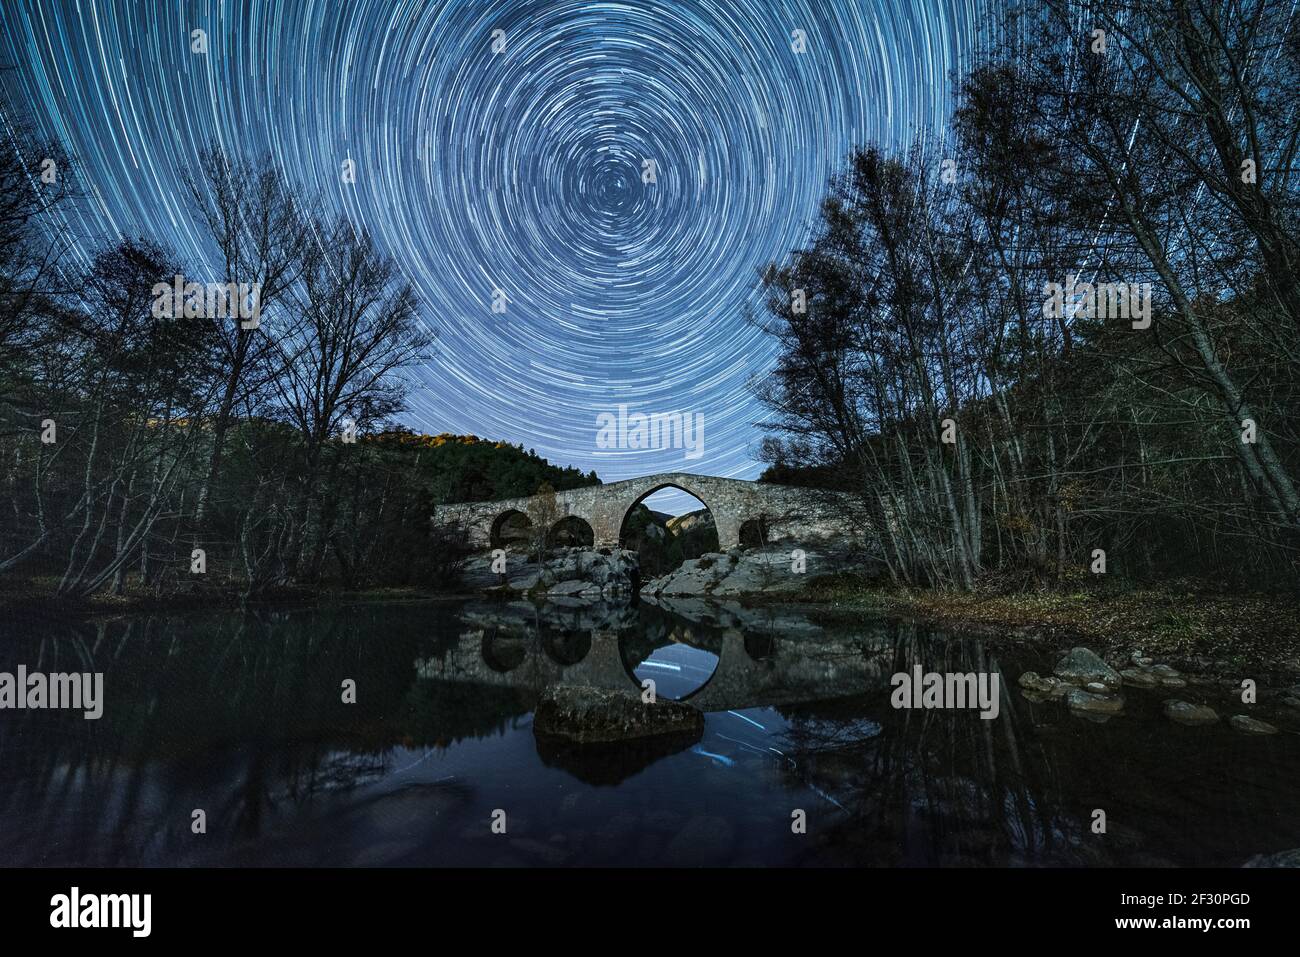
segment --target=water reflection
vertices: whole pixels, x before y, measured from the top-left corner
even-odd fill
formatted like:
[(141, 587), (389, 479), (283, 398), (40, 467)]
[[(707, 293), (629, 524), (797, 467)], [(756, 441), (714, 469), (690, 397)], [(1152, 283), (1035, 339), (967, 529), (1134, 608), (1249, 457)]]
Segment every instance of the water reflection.
[[(0, 711), (0, 757), (7, 773), (0, 797), (0, 859), (9, 864), (447, 864), (1238, 864), (1253, 854), (1300, 846), (1300, 813), (1292, 796), (1300, 762), (1294, 735), (1244, 739), (1223, 727), (1181, 728), (1160, 718), (1160, 695), (1132, 693), (1125, 715), (1104, 725), (1081, 723), (1056, 702), (1033, 704), (1015, 690), (1021, 670), (1050, 670), (1050, 663), (1021, 649), (1012, 656), (976, 640), (953, 641), (895, 621), (822, 622), (797, 614), (694, 602), (564, 610), (520, 604), (361, 605), (322, 610), (123, 617), (82, 624), (29, 620), (0, 624), (0, 670), (103, 671), (106, 703), (102, 720), (49, 711)], [(695, 747), (664, 752), (627, 748), (575, 753), (539, 746), (530, 726), (533, 707), (548, 684), (565, 681), (634, 691), (652, 676), (661, 695), (686, 698), (707, 712), (705, 736)], [(983, 722), (972, 712), (894, 710), (889, 704), (889, 676), (918, 664), (928, 671), (992, 671), (1004, 674), (999, 719)], [(510, 835), (491, 835), (490, 811), (510, 807)], [(1107, 810), (1108, 833), (1100, 839), (1088, 827), (1094, 807)], [(791, 808), (808, 811), (808, 835), (790, 833)], [(196, 837), (189, 827), (196, 807), (206, 811), (209, 833)], [(355, 681), (356, 703), (344, 703), (341, 688)]]
[(648, 680), (653, 682), (657, 695), (674, 700), (683, 700), (703, 688), (717, 669), (720, 658), (718, 654), (685, 644), (673, 643), (655, 649), (631, 670), (639, 685)]

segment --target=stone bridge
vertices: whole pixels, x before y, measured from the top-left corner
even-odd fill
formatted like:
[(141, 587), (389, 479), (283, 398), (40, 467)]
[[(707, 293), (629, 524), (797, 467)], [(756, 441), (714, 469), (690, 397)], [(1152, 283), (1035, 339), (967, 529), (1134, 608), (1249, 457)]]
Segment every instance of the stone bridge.
[(802, 540), (855, 535), (854, 500), (843, 493), (684, 473), (661, 473), (640, 478), (557, 492), (553, 503), (539, 495), (496, 501), (437, 506), (433, 519), (436, 524), (458, 523), (466, 528), (472, 545), (495, 548), (505, 544), (507, 523), (575, 527), (597, 547), (620, 546), (624, 524), (630, 512), (647, 497), (663, 488), (677, 488), (694, 496), (706, 505), (713, 517), (722, 551), (743, 543), (788, 540)]

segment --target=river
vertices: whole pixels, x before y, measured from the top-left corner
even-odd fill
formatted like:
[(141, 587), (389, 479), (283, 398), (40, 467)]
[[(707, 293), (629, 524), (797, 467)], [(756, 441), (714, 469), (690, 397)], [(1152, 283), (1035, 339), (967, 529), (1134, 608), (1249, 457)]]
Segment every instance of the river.
[[(749, 610), (695, 601), (667, 609), (646, 604), (594, 609), (482, 603), (368, 603), (309, 609), (124, 616), (78, 623), (23, 618), (0, 623), (0, 671), (103, 672), (105, 713), (96, 721), (69, 710), (0, 712), (0, 862), (6, 865), (481, 866), (836, 866), (1239, 865), (1255, 854), (1300, 847), (1300, 745), (1294, 732), (1251, 738), (1220, 725), (1190, 729), (1163, 718), (1158, 691), (1127, 690), (1125, 712), (1106, 721), (1071, 714), (1060, 701), (1029, 701), (1015, 684), (1023, 670), (1050, 672), (1055, 653), (1017, 642), (952, 637), (888, 618), (835, 618), (809, 609)], [(648, 678), (661, 696), (687, 700), (706, 712), (703, 738), (687, 746), (584, 749), (538, 741), (532, 711), (547, 685), (565, 682), (637, 690)], [(891, 706), (890, 676), (918, 666), (931, 670), (1001, 675), (999, 715), (988, 721), (972, 710), (903, 710)]]

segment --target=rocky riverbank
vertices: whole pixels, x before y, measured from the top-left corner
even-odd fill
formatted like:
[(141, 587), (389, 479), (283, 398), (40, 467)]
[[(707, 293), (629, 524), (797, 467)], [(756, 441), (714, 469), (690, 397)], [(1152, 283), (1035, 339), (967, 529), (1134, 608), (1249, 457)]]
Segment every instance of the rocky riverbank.
[(616, 600), (632, 600), (640, 586), (640, 569), (637, 553), (629, 550), (609, 548), (569, 547), (552, 549), (540, 563), (519, 552), (504, 552), (504, 558), (485, 552), (472, 557), (466, 563), (462, 576), (465, 587), (478, 592), (525, 596), (574, 605)]
[(1279, 733), (1278, 725), (1260, 718), (1261, 714), (1291, 726), (1300, 725), (1300, 686), (1262, 687), (1254, 678), (1239, 676), (1190, 675), (1135, 650), (1119, 669), (1086, 647), (1075, 647), (1059, 659), (1050, 676), (1027, 670), (1017, 679), (1023, 696), (1036, 704), (1063, 698), (1070, 712), (1099, 724), (1125, 712), (1127, 694), (1164, 694), (1163, 713), (1171, 722), (1197, 728), (1220, 723), (1222, 711), (1229, 714), (1225, 721), (1231, 729), (1245, 735), (1269, 735)]
[(470, 590), (521, 593), (530, 597), (588, 602), (630, 598), (638, 594), (643, 598), (748, 598), (797, 594), (806, 588), (809, 580), (832, 572), (853, 574), (865, 580), (878, 580), (872, 562), (848, 547), (821, 542), (803, 546), (794, 542), (749, 549), (739, 547), (690, 559), (661, 577), (643, 578), (637, 552), (628, 549), (574, 547), (552, 549), (541, 563), (519, 552), (506, 552), (504, 561), (485, 552), (469, 559), (462, 577)]
[(841, 574), (852, 574), (866, 580), (879, 580), (872, 562), (848, 548), (820, 542), (815, 545), (784, 544), (752, 549), (735, 548), (723, 553), (711, 553), (684, 562), (676, 569), (661, 577), (649, 580), (642, 585), (641, 596), (676, 598), (714, 597), (719, 598), (796, 595), (806, 589), (808, 581), (832, 569)]

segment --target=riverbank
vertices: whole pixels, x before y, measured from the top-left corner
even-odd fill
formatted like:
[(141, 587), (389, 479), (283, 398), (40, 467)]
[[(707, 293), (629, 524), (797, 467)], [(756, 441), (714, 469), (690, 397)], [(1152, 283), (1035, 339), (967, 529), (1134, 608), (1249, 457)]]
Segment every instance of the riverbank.
[(964, 634), (993, 634), (1060, 646), (1081, 643), (1100, 652), (1127, 655), (1134, 651), (1201, 670), (1217, 664), (1236, 669), (1246, 667), (1300, 674), (1300, 597), (1294, 595), (1234, 592), (1188, 582), (1102, 591), (990, 593), (901, 588), (867, 581), (850, 574), (813, 578), (801, 592), (761, 597), (760, 602), (809, 604), (837, 612), (869, 611), (911, 619), (927, 625)]

